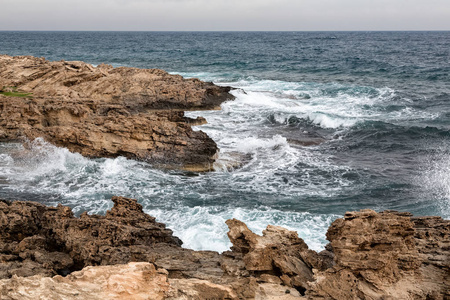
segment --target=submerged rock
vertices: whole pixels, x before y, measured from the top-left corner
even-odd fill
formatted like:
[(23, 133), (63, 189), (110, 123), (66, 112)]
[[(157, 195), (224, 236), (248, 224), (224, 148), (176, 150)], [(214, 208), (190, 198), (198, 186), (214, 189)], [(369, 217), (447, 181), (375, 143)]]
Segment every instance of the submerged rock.
[[(0, 141), (11, 141), (25, 138), (31, 140), (40, 137), (55, 145), (63, 147), (88, 157), (113, 157), (120, 156), (147, 161), (159, 166), (197, 171), (211, 171), (218, 149), (214, 141), (201, 131), (193, 131), (191, 126), (207, 122), (202, 117), (195, 120), (184, 117), (184, 110), (202, 110), (217, 109), (222, 102), (233, 98), (228, 87), (221, 87), (195, 79), (184, 79), (178, 75), (171, 75), (164, 71), (156, 69), (141, 69), (124, 67), (116, 68), (106, 65), (94, 66), (81, 62), (50, 62), (44, 59), (27, 56), (12, 57), (0, 54)], [(1, 91), (11, 89), (22, 92), (8, 96), (2, 95)]]
[(195, 251), (181, 247), (181, 241), (172, 235), (172, 231), (142, 211), (142, 206), (133, 199), (113, 197), (114, 207), (103, 216), (83, 214), (77, 219), (68, 206), (48, 207), (37, 203), (18, 201), (0, 201), (0, 299), (30, 299), (49, 294), (50, 299), (59, 299), (56, 295), (65, 295), (69, 299), (78, 293), (80, 299), (99, 299), (105, 295), (112, 299), (450, 299), (450, 222), (439, 217), (414, 217), (410, 214), (391, 211), (377, 213), (371, 210), (347, 213), (344, 218), (333, 222), (326, 235), (330, 243), (320, 254), (310, 249), (296, 233), (281, 227), (269, 225), (261, 236), (254, 233), (241, 221), (234, 219), (226, 221), (229, 228), (228, 235), (233, 245), (230, 250), (221, 254), (211, 251)]

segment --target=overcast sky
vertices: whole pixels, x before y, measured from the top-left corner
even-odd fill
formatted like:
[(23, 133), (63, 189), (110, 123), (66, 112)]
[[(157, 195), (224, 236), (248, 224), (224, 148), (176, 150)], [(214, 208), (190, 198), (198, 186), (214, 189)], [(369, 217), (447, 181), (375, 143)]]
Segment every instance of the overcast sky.
[(315, 30), (450, 30), (450, 0), (75, 0), (0, 0), (0, 30), (140, 30), (144, 31), (173, 30), (259, 30), (263, 31), (270, 30), (304, 31)]

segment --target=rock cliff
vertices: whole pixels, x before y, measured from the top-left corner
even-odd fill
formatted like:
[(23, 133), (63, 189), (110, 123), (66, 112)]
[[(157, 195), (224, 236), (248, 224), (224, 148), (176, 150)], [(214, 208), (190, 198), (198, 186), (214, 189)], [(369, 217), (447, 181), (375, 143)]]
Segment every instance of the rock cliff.
[(347, 213), (344, 217), (333, 222), (326, 235), (330, 243), (323, 252), (312, 251), (296, 233), (270, 224), (261, 236), (251, 232), (243, 222), (234, 219), (227, 221), (232, 249), (221, 254), (211, 251), (195, 251), (181, 247), (181, 241), (152, 217), (145, 214), (136, 200), (113, 196), (114, 207), (103, 216), (82, 214), (78, 219), (67, 206), (48, 207), (32, 202), (0, 200), (0, 299), (35, 299), (44, 294), (53, 299), (176, 299), (450, 299), (450, 222), (439, 217), (414, 217), (410, 214), (391, 211), (377, 213), (371, 210)]
[(159, 166), (197, 171), (211, 170), (218, 148), (214, 141), (201, 131), (193, 131), (190, 124), (200, 124), (205, 122), (203, 118), (191, 119), (184, 117), (184, 110), (202, 110), (217, 109), (222, 102), (233, 98), (228, 87), (221, 87), (194, 79), (184, 79), (178, 75), (171, 75), (164, 71), (156, 69), (141, 69), (124, 67), (114, 68), (108, 65), (93, 66), (80, 61), (68, 61), (51, 62), (44, 59), (27, 56), (12, 57), (0, 54), (0, 141), (42, 138), (55, 145), (65, 147), (88, 157), (109, 157), (124, 156), (135, 159), (144, 160)]

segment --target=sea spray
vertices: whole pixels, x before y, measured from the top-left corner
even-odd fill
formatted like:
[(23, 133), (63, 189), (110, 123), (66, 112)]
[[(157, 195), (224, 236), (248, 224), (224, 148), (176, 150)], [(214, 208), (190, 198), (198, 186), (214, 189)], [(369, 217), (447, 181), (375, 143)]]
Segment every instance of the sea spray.
[(449, 220), (450, 216), (450, 153), (449, 140), (442, 140), (442, 144), (434, 148), (428, 149), (428, 153), (423, 161), (421, 166), (422, 170), (421, 174), (416, 178), (421, 187), (421, 193), (423, 197), (431, 200), (433, 204), (432, 205), (437, 207), (443, 217)]

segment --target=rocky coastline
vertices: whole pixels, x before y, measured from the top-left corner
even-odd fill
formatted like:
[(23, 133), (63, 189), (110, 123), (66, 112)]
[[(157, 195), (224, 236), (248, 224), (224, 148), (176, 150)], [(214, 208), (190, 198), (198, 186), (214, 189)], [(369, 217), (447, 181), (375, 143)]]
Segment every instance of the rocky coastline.
[[(222, 253), (211, 251), (196, 251), (182, 247), (182, 241), (166, 226), (145, 213), (137, 200), (113, 196), (114, 207), (103, 216), (84, 213), (78, 217), (66, 206), (48, 207), (37, 202), (0, 200), (0, 299), (272, 299), (450, 299), (450, 221), (437, 217), (415, 217), (406, 212), (365, 210), (347, 213), (332, 223), (327, 232), (328, 245), (321, 253), (311, 250), (296, 232), (268, 224), (262, 235), (255, 234), (241, 221), (233, 219), (227, 221), (232, 248)], [(192, 130), (191, 126), (206, 123), (203, 118), (191, 119), (184, 116), (184, 111), (217, 109), (222, 102), (233, 99), (229, 87), (221, 87), (194, 79), (187, 79), (156, 69), (117, 68), (107, 65), (94, 66), (80, 61), (51, 62), (37, 57), (0, 55), (0, 142), (21, 141), (25, 143), (39, 138), (88, 157), (125, 157), (150, 162), (154, 167), (172, 168), (202, 172), (211, 170), (218, 151), (216, 143), (203, 132)], [(319, 144), (320, 138), (309, 142)]]
[(229, 228), (228, 236), (233, 245), (230, 251), (219, 253), (211, 251), (195, 251), (181, 247), (182, 242), (165, 226), (143, 212), (142, 207), (136, 200), (113, 196), (114, 207), (103, 216), (83, 214), (76, 218), (68, 206), (47, 207), (37, 202), (0, 200), (0, 299), (39, 299), (43, 294), (52, 299), (349, 299), (450, 299), (450, 221), (437, 217), (414, 217), (410, 214), (391, 211), (377, 212), (370, 210), (346, 213), (344, 217), (333, 222), (326, 233), (329, 243), (324, 251), (318, 253), (310, 249), (296, 233), (280, 227), (268, 225), (262, 236), (251, 232), (243, 222), (233, 219), (226, 222)]
[(210, 171), (217, 155), (218, 149), (216, 143), (203, 132), (192, 130), (191, 126), (207, 122), (203, 118), (191, 119), (184, 116), (185, 110), (206, 110), (219, 109), (222, 102), (233, 99), (229, 87), (222, 87), (195, 79), (185, 79), (178, 75), (171, 75), (160, 69), (143, 69), (124, 67), (116, 68), (103, 64), (96, 67), (80, 61), (63, 61), (53, 62), (30, 56), (16, 56), (0, 55), (0, 141), (34, 140), (39, 137), (57, 146), (65, 147), (88, 157), (112, 157), (123, 156), (134, 159), (147, 161), (157, 167), (182, 169), (193, 171)]

